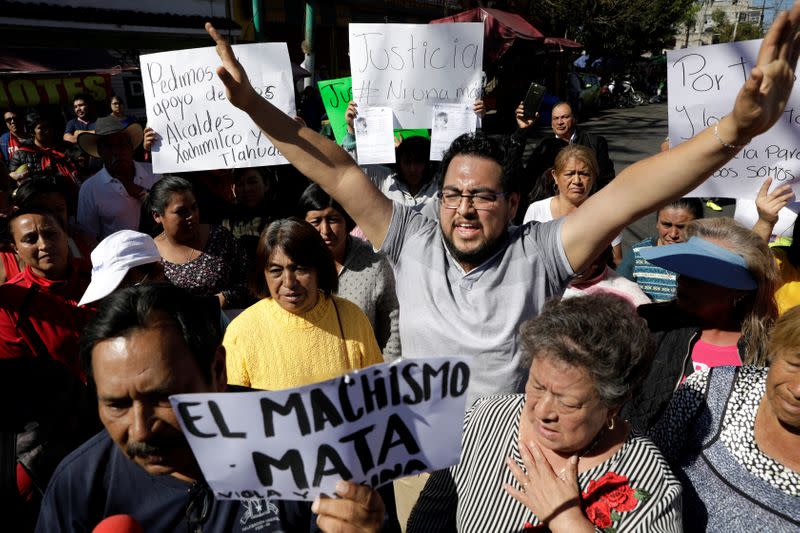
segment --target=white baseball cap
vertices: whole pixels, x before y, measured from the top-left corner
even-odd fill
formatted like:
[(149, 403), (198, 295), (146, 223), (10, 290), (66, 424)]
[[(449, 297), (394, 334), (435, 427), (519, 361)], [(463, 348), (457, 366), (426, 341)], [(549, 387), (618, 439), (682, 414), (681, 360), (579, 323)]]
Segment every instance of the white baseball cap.
[(131, 268), (142, 265), (160, 261), (161, 257), (154, 241), (149, 235), (130, 230), (121, 230), (103, 239), (91, 253), (92, 270), (91, 281), (78, 305), (81, 306), (101, 299), (107, 296), (117, 288)]

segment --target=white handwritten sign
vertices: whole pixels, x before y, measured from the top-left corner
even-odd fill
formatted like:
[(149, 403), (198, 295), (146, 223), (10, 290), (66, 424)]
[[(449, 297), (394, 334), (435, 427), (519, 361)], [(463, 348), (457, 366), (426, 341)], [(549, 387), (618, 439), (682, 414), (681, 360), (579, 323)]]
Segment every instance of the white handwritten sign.
[[(713, 125), (732, 110), (735, 98), (754, 65), (761, 40), (722, 44), (668, 52), (669, 132), (671, 146), (675, 146)], [(759, 188), (767, 176), (774, 177), (773, 187), (787, 183), (792, 185), (796, 193), (800, 192), (800, 88), (796, 85), (787, 104), (784, 114), (770, 130), (752, 140), (737, 156), (717, 171), (704, 183), (688, 196), (748, 198), (755, 199)]]
[(322, 494), (332, 495), (337, 481), (343, 479), (378, 487), (400, 477), (445, 468), (459, 461), (464, 408), (471, 369), (464, 358), (447, 357), (409, 360), (377, 365), (328, 381), (285, 391), (174, 395), (169, 399), (205, 477), (218, 499), (248, 499), (253, 498), (311, 500)]
[(432, 120), (432, 105), (439, 103), (473, 102), (482, 96), (483, 23), (455, 23), (427, 25), (401, 24), (349, 24), (349, 40), (353, 98), (361, 106), (388, 106), (393, 109), (400, 128), (428, 128)]
[[(153, 170), (160, 173), (287, 164), (286, 160), (246, 113), (236, 108), (227, 101), (224, 86), (214, 70), (220, 63), (214, 47), (141, 55), (140, 59), (148, 120), (148, 124), (161, 137), (153, 149)], [(285, 43), (260, 43), (233, 46), (235, 54), (246, 70), (251, 83), (257, 92), (287, 114), (295, 115), (294, 91), (288, 51)]]

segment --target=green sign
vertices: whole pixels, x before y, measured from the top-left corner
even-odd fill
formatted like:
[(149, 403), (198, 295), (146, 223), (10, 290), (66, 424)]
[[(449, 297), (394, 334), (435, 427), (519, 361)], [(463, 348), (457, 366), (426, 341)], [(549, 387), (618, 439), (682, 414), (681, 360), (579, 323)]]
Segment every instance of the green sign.
[(346, 133), (346, 120), (345, 115), (348, 104), (352, 97), (351, 77), (344, 77), (338, 79), (319, 81), (318, 85), (321, 97), (337, 143), (341, 144)]
[[(348, 104), (352, 97), (351, 77), (343, 77), (338, 79), (319, 81), (318, 85), (320, 93), (336, 142), (341, 145), (347, 132), (345, 115)], [(430, 139), (429, 129), (394, 129), (394, 135), (402, 139), (414, 136), (420, 136)]]
[(395, 137), (400, 137), (401, 139), (405, 139), (409, 137), (420, 136), (425, 138), (430, 139), (430, 133), (428, 129), (395, 129), (394, 131)]

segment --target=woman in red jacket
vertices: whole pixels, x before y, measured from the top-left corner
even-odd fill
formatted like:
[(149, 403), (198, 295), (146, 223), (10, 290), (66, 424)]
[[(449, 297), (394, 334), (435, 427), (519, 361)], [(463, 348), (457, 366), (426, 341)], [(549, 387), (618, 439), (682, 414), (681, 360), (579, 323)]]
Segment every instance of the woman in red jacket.
[(18, 210), (10, 216), (7, 222), (14, 248), (25, 265), (23, 270), (0, 287), (0, 358), (33, 357), (45, 357), (61, 361), (78, 377), (85, 380), (78, 356), (78, 338), (90, 315), (90, 310), (77, 308), (77, 303), (90, 282), (90, 273), (86, 265), (72, 258), (67, 234), (59, 218), (47, 210)]

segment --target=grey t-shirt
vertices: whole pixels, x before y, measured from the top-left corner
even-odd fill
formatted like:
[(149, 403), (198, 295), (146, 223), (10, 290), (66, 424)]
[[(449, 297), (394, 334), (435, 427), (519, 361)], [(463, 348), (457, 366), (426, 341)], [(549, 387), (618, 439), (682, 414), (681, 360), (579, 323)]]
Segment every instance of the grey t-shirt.
[(401, 307), (399, 327), (403, 358), (415, 358), (437, 356), (467, 356), (471, 361), (471, 380), (467, 406), (481, 396), (522, 392), (527, 379), (528, 367), (521, 365), (522, 349), (518, 335), (520, 324), (538, 314), (546, 300), (561, 294), (573, 273), (565, 254), (560, 236), (560, 227), (564, 219), (546, 223), (533, 223), (508, 228), (507, 245), (480, 266), (466, 273), (448, 252), (438, 222), (425, 217), (406, 206), (394, 203), (392, 219), (382, 249), (394, 266), (398, 299)]

